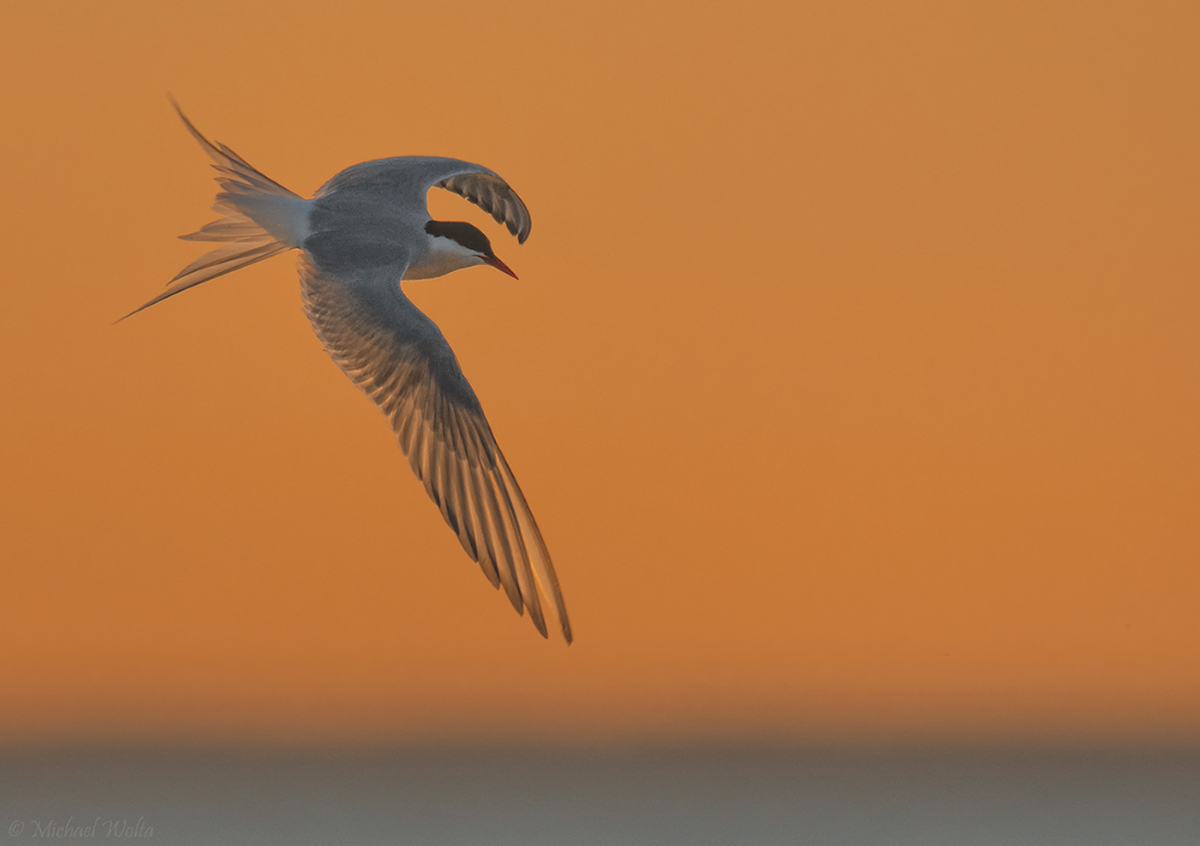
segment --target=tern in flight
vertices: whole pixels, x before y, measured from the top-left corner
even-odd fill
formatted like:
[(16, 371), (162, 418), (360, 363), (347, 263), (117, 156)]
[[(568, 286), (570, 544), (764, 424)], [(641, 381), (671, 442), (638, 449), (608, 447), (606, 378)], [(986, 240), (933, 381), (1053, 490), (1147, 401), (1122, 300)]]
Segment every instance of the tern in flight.
[(470, 223), (431, 220), (425, 196), (433, 186), (455, 192), (489, 213), (523, 244), (531, 232), (531, 218), (523, 201), (501, 177), (485, 167), (450, 158), (407, 156), (363, 162), (339, 172), (307, 200), (271, 180), (222, 143), (210, 143), (175, 105), (181, 120), (214, 163), (220, 190), (213, 208), (223, 216), (182, 239), (223, 244), (185, 267), (160, 294), (132, 314), (209, 280), (292, 249), (301, 249), (298, 267), (305, 310), (315, 332), (338, 367), (385, 413), (413, 470), (470, 557), (477, 562), (493, 586), (504, 590), (519, 615), (527, 609), (538, 632), (547, 637), (544, 606), (552, 603), (566, 642), (572, 642), (571, 627), (550, 555), (525, 498), (496, 441), (479, 402), (442, 333), (402, 292), (401, 280), (434, 278), (461, 269), (486, 264), (517, 278), (494, 253), (486, 235)]

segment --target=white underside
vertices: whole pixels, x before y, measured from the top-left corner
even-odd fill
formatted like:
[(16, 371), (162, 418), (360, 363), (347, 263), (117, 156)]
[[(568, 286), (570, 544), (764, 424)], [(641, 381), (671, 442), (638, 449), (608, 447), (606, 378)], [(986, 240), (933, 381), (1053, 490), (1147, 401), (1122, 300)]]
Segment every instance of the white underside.
[(406, 280), (414, 280), (436, 278), (458, 270), (479, 265), (483, 263), (476, 253), (464, 247), (452, 239), (441, 236), (427, 236), (428, 249), (424, 254), (415, 258), (406, 270), (402, 278)]

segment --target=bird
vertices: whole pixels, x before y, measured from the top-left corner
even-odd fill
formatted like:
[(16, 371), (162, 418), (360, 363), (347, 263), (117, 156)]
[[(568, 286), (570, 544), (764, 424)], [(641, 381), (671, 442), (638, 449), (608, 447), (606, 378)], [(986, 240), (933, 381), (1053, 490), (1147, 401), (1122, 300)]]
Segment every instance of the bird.
[(120, 320), (203, 283), (290, 250), (300, 250), (297, 264), (305, 313), (329, 357), (385, 414), (413, 471), (470, 558), (478, 564), (493, 587), (502, 589), (519, 615), (526, 611), (542, 638), (548, 638), (545, 606), (551, 605), (567, 645), (574, 638), (555, 568), (529, 505), (452, 350), (437, 325), (408, 299), (400, 286), (403, 280), (436, 278), (463, 268), (488, 265), (516, 279), (516, 274), (496, 256), (486, 235), (471, 223), (432, 220), (427, 207), (427, 193), (434, 187), (454, 192), (489, 213), (523, 245), (532, 229), (526, 205), (504, 179), (486, 167), (449, 157), (403, 156), (362, 162), (338, 172), (307, 200), (264, 175), (226, 145), (209, 141), (171, 99), (181, 121), (211, 160), (220, 189), (212, 209), (222, 216), (181, 239), (221, 244), (183, 268), (161, 293)]

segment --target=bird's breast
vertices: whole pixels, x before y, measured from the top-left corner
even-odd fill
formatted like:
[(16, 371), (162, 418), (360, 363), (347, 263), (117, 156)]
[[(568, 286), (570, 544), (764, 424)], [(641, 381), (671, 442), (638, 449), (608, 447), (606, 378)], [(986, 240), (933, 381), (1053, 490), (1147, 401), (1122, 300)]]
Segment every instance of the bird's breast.
[(453, 254), (435, 250), (428, 250), (411, 261), (402, 278), (406, 280), (416, 280), (434, 278), (442, 276), (464, 267), (461, 257)]

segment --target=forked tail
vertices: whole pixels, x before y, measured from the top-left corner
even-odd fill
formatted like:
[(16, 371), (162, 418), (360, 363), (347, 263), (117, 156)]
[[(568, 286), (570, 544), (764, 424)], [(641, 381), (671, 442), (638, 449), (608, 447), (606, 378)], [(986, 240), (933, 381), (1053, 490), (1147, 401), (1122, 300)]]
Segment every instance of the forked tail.
[(223, 216), (181, 239), (190, 241), (221, 242), (221, 246), (205, 254), (181, 270), (168, 284), (167, 290), (121, 319), (125, 318), (187, 289), (301, 245), (308, 232), (309, 202), (267, 177), (223, 144), (210, 142), (192, 124), (172, 98), (172, 103), (186, 127), (214, 162), (213, 167), (219, 174), (216, 178), (221, 188), (212, 209)]

